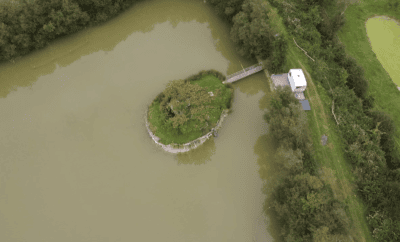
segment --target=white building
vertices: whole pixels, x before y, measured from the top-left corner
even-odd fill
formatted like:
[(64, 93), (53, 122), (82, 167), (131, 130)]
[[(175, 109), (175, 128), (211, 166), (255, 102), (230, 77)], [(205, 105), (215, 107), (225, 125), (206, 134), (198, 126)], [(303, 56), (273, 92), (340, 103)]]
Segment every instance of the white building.
[(293, 92), (304, 92), (307, 86), (307, 83), (303, 72), (302, 69), (290, 69), (289, 73), (288, 74), (288, 78), (290, 86)]

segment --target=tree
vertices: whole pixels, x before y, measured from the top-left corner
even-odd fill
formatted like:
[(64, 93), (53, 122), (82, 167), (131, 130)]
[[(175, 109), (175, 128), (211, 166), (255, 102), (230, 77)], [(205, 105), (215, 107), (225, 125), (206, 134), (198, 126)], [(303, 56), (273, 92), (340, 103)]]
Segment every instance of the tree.
[(279, 219), (282, 224), (282, 233), (287, 241), (303, 241), (308, 241), (312, 239), (312, 235), (320, 228), (327, 227), (329, 230), (323, 229), (319, 233), (319, 237), (326, 236), (333, 234), (342, 234), (346, 233), (346, 229), (349, 225), (349, 221), (344, 210), (346, 205), (332, 198), (332, 192), (329, 187), (324, 184), (321, 179), (308, 173), (304, 173), (293, 176), (289, 176), (285, 178), (283, 183), (278, 186), (273, 197), (273, 207), (277, 213)]
[(167, 87), (161, 96), (160, 111), (165, 114), (167, 118), (165, 122), (166, 127), (170, 129), (178, 129), (181, 133), (186, 134), (190, 132), (202, 130), (209, 126), (209, 119), (212, 111), (216, 111), (215, 108), (209, 105), (218, 95), (218, 91), (214, 96), (210, 96), (206, 88), (203, 88), (198, 85), (182, 80), (175, 80), (168, 83)]
[(295, 152), (293, 149), (285, 147), (284, 145), (281, 145), (278, 149), (275, 156), (275, 160), (278, 164), (278, 165), (292, 173), (295, 174), (299, 173), (303, 168), (303, 163), (302, 158), (303, 160), (303, 154), (299, 148)]
[(287, 143), (287, 147), (294, 150), (298, 149), (310, 151), (309, 143), (312, 143), (309, 136), (306, 113), (302, 109), (300, 104), (291, 91), (290, 87), (286, 86), (284, 88), (280, 87), (272, 94), (270, 105), (271, 105), (271, 109), (263, 116), (269, 125), (270, 132), (277, 141)]
[(367, 112), (367, 115), (372, 118), (372, 122), (370, 127), (371, 129), (379, 124), (379, 129), (382, 133), (380, 141), (380, 146), (385, 153), (385, 157), (387, 164), (390, 169), (396, 169), (400, 167), (399, 153), (397, 148), (395, 139), (394, 135), (396, 132), (396, 127), (394, 121), (387, 113), (377, 110)]
[(280, 34), (280, 35), (276, 36), (272, 43), (271, 47), (272, 49), (273, 50), (269, 59), (267, 68), (270, 72), (275, 73), (280, 72), (278, 71), (283, 71), (282, 68), (285, 65), (286, 61), (287, 48), (288, 44), (287, 41), (284, 36)]
[[(344, 2), (339, 2), (336, 0), (331, 0), (326, 2), (331, 6), (325, 6), (320, 9), (320, 10), (322, 21), (318, 24), (316, 26), (318, 30), (321, 34), (322, 35), (324, 40), (330, 40), (334, 38), (337, 32), (346, 22), (345, 15), (343, 14), (345, 10), (347, 7)], [(329, 17), (327, 12), (326, 9), (334, 9), (334, 13), (332, 18)]]
[(377, 130), (371, 134), (366, 134), (368, 133), (359, 126), (360, 125), (353, 124), (352, 127), (355, 132), (357, 136), (354, 142), (349, 144), (349, 145), (345, 150), (347, 154), (350, 158), (352, 162), (358, 165), (364, 165), (362, 166), (370, 165), (382, 167), (386, 166), (384, 155), (384, 153), (380, 147), (379, 144), (381, 133), (381, 131)]
[(241, 11), (244, 0), (210, 0), (210, 3), (214, 6), (216, 11), (219, 15), (223, 16), (231, 23), (232, 23), (232, 19), (237, 13)]
[[(335, 106), (335, 111), (334, 111), (338, 118), (339, 123), (344, 124), (341, 127), (343, 133), (345, 134), (356, 133), (352, 129), (351, 125), (356, 123), (360, 125), (363, 130), (370, 128), (371, 119), (363, 113), (362, 107), (362, 103), (361, 99), (356, 96), (353, 90), (350, 90), (348, 87), (338, 86), (329, 91), (329, 92), (333, 99)], [(347, 140), (351, 143), (355, 141), (356, 136), (350, 135)]]
[(375, 98), (371, 95), (367, 95), (363, 101), (362, 99), (363, 109), (364, 111), (369, 110), (373, 108), (375, 103)]
[(261, 0), (246, 0), (242, 6), (242, 11), (237, 14), (233, 17), (233, 25), (231, 29), (231, 38), (238, 47), (238, 51), (242, 56), (246, 56), (248, 58), (253, 58), (258, 56), (263, 59), (269, 57), (271, 52), (272, 34), (268, 21), (268, 14), (269, 10), (266, 4)]
[(400, 0), (388, 0), (388, 4), (389, 8), (395, 11), (396, 11), (400, 10)]
[(347, 57), (345, 61), (343, 62), (344, 66), (343, 66), (346, 70), (348, 73), (347, 83), (346, 83), (349, 88), (354, 90), (354, 93), (360, 98), (365, 99), (369, 86), (369, 85), (368, 81), (364, 78), (364, 72), (365, 72), (363, 68), (357, 64), (357, 61), (352, 57)]

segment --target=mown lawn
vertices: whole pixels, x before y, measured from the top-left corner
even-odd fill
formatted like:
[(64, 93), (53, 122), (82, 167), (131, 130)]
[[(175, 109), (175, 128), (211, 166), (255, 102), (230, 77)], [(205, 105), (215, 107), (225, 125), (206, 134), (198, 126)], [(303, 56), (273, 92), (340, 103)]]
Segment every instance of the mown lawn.
[[(160, 138), (160, 142), (164, 144), (183, 144), (191, 141), (196, 139), (209, 132), (217, 123), (221, 115), (223, 110), (228, 108), (232, 97), (232, 89), (228, 88), (225, 84), (222, 84), (221, 80), (212, 75), (207, 75), (198, 80), (190, 82), (193, 84), (198, 85), (202, 87), (206, 87), (210, 93), (212, 91), (216, 98), (208, 105), (217, 108), (212, 109), (208, 112), (210, 117), (209, 122), (210, 124), (208, 129), (203, 131), (192, 132), (187, 134), (179, 134), (169, 131), (163, 127), (163, 123), (165, 122), (166, 118), (164, 114), (160, 110), (160, 103), (156, 101), (153, 102), (149, 108), (149, 114), (148, 116), (151, 129), (156, 136)], [(217, 97), (217, 92), (218, 88), (220, 91)]]

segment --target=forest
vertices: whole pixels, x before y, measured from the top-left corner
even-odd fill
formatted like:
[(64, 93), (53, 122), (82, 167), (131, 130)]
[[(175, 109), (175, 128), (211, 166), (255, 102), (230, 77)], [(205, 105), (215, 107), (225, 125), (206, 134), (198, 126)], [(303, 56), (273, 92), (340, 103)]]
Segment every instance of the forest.
[[(377, 241), (400, 241), (400, 152), (396, 144), (394, 135), (397, 128), (389, 115), (382, 111), (373, 111), (375, 98), (368, 94), (369, 83), (364, 75), (365, 71), (354, 58), (346, 54), (344, 45), (340, 43), (336, 34), (346, 22), (344, 12), (346, 7), (344, 1), (332, 0), (209, 0), (218, 15), (231, 24), (231, 39), (236, 44), (238, 53), (250, 58), (270, 59), (267, 69), (273, 73), (286, 72), (282, 69), (286, 60), (286, 47), (291, 35), (296, 37), (297, 43), (303, 47), (316, 61), (309, 61), (317, 81), (329, 94), (333, 101), (332, 109), (336, 116), (341, 138), (346, 148), (346, 159), (351, 163), (359, 194), (367, 208), (366, 216), (373, 239)], [(287, 90), (279, 90), (271, 102), (271, 109), (265, 118), (271, 127), (271, 133), (281, 145), (276, 155), (283, 159), (282, 168), (287, 171), (287, 176), (274, 192), (274, 209), (283, 225), (282, 234), (285, 241), (346, 241), (347, 228), (350, 222), (346, 215), (346, 206), (333, 198), (330, 189), (318, 175), (316, 171), (318, 161), (314, 158), (309, 135), (306, 131), (298, 133), (293, 129), (287, 128), (292, 124), (296, 124), (306, 129), (307, 122), (299, 107), (298, 101), (290, 97)], [(11, 61), (34, 50), (43, 48), (55, 39), (106, 21), (134, 4), (134, 0), (37, 0), (33, 2), (23, 0), (18, 4), (0, 2), (0, 61)], [(386, 0), (390, 8), (400, 11), (400, 0)], [(283, 19), (287, 33), (281, 32), (276, 19), (278, 15)]]

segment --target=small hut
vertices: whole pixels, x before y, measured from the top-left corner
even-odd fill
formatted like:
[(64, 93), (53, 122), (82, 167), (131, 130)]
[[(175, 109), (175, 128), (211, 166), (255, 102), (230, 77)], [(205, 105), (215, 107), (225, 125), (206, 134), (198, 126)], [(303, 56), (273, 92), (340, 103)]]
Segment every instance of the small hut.
[(303, 73), (302, 69), (290, 69), (288, 74), (288, 78), (290, 86), (293, 92), (304, 92), (307, 86), (307, 84), (304, 73)]

